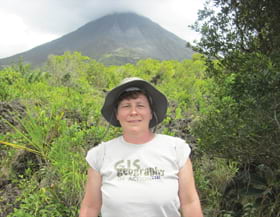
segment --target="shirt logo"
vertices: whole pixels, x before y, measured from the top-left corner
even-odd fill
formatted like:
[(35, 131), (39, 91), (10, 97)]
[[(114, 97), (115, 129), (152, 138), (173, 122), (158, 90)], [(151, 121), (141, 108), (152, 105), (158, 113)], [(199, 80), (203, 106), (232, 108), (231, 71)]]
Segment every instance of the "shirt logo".
[(136, 160), (122, 160), (118, 161), (114, 164), (114, 168), (116, 172), (116, 178), (119, 180), (127, 180), (141, 182), (151, 180), (160, 180), (164, 176), (165, 170), (157, 167), (157, 166), (146, 167), (142, 167), (141, 165), (141, 161), (138, 159), (134, 159)]

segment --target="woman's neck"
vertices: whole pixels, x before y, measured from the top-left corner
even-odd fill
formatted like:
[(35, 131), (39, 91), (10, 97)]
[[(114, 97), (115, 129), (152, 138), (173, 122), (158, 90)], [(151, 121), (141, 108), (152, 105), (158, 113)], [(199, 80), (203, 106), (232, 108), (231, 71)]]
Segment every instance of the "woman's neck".
[(144, 132), (135, 134), (127, 133), (124, 132), (123, 137), (124, 138), (126, 142), (136, 144), (142, 144), (146, 143), (150, 141), (154, 138), (155, 134), (153, 133), (149, 130), (148, 132)]

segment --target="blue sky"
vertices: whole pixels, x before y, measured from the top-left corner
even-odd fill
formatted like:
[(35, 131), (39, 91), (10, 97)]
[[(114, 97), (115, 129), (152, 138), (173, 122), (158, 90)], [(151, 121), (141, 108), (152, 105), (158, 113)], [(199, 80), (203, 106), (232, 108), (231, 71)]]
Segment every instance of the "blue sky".
[(204, 0), (28, 0), (24, 1), (20, 0), (7, 0), (0, 3), (0, 24), (1, 28), (0, 41), (0, 58), (2, 58), (23, 52), (41, 44), (55, 39), (75, 30), (84, 24), (108, 14), (116, 12), (134, 12), (147, 17), (178, 36), (187, 41), (192, 41), (199, 37), (198, 34), (190, 30), (187, 26), (194, 22), (197, 18), (197, 13), (198, 9), (202, 9)]

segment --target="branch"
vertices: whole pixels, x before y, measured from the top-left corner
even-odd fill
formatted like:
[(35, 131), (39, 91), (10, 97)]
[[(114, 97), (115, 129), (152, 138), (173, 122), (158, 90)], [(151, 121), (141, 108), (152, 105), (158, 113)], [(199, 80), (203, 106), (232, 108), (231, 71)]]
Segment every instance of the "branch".
[(280, 129), (280, 123), (277, 117), (277, 113), (275, 108), (274, 113), (274, 118), (276, 122), (279, 129)]
[(280, 123), (277, 117), (277, 109), (280, 105), (280, 103), (277, 104), (277, 100), (274, 98), (275, 105), (274, 110), (274, 119), (280, 131)]

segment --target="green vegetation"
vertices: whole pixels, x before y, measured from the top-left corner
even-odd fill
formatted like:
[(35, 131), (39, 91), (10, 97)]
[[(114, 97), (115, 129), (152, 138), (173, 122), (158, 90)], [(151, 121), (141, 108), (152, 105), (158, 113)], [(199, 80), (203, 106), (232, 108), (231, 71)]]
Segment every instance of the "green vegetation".
[(231, 184), (228, 184), (223, 194), (223, 199), (220, 206), (227, 216), (254, 216), (273, 217), (280, 216), (280, 168), (279, 164), (280, 156), (280, 106), (279, 102), (280, 96), (280, 55), (279, 12), (279, 0), (262, 0), (234, 1), (212, 0), (214, 7), (209, 4), (199, 13), (199, 19), (193, 27), (202, 34), (202, 39), (193, 47), (198, 52), (204, 54), (207, 67), (205, 75), (208, 79), (212, 79), (215, 85), (211, 87), (211, 95), (205, 98), (204, 109), (193, 129), (193, 133), (199, 140), (199, 148), (202, 153), (206, 153), (210, 156), (223, 158), (237, 163), (239, 169)]
[[(193, 117), (198, 112), (197, 107), (204, 96), (199, 89), (203, 86), (212, 81), (203, 79), (205, 64), (200, 55), (196, 54), (192, 60), (179, 61), (161, 61), (150, 59), (138, 61), (136, 65), (130, 64), (119, 66), (106, 66), (77, 52), (72, 53), (68, 52), (61, 56), (50, 56), (48, 62), (41, 68), (35, 70), (21, 62), (17, 65), (6, 68), (0, 71), (0, 87), (1, 102), (0, 106), (1, 122), (0, 146), (1, 176), (1, 188), (0, 195), (1, 213), (5, 216), (77, 216), (83, 193), (84, 184), (86, 179), (87, 165), (84, 158), (89, 149), (103, 140), (108, 140), (119, 134), (121, 130), (111, 127), (106, 135), (107, 123), (101, 116), (100, 111), (106, 92), (117, 84), (125, 77), (136, 76), (146, 79), (152, 82), (168, 96), (171, 105), (165, 122), (159, 127), (158, 132), (187, 137), (183, 132), (189, 129), (189, 121), (184, 121)], [(199, 174), (205, 179), (205, 174)], [(12, 195), (8, 193), (17, 190)]]
[(77, 216), (86, 178), (87, 165), (84, 159), (87, 150), (104, 140), (108, 140), (120, 134), (119, 129), (111, 127), (106, 134), (108, 124), (101, 116), (100, 111), (106, 92), (119, 83), (123, 78), (131, 76), (141, 77), (151, 82), (166, 94), (170, 103), (167, 116), (156, 131), (182, 137), (192, 146), (195, 177), (203, 208), (206, 217), (280, 217), (280, 211), (280, 143), (280, 81), (279, 6), (279, 0), (265, 1), (227, 1), (215, 0), (215, 10), (211, 9), (211, 4), (199, 13), (199, 20), (193, 27), (202, 34), (201, 40), (192, 47), (198, 51), (190, 60), (179, 61), (160, 61), (152, 59), (141, 60), (136, 63), (117, 66), (106, 66), (77, 52), (72, 53), (68, 52), (61, 56), (51, 56), (43, 67), (36, 69), (22, 63), (0, 70), (0, 187), (0, 215), (10, 217)]

